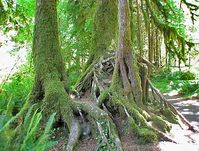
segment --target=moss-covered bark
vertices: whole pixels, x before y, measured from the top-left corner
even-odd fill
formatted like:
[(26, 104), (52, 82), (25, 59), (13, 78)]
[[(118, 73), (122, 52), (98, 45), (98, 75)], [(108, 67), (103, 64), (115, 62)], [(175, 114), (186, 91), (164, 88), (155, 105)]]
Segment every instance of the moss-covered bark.
[[(112, 127), (116, 125), (111, 121), (113, 120), (109, 118), (107, 113), (96, 106), (86, 103), (72, 100), (68, 95), (66, 78), (65, 73), (64, 63), (61, 52), (59, 43), (58, 28), (57, 19), (56, 0), (36, 0), (36, 9), (35, 24), (33, 46), (33, 55), (35, 70), (35, 81), (34, 85), (30, 99), (30, 103), (38, 103), (37, 107), (43, 111), (43, 120), (46, 120), (52, 112), (56, 112), (56, 121), (60, 120), (66, 123), (70, 133), (68, 141), (66, 146), (66, 150), (72, 151), (75, 145), (76, 145), (82, 132), (80, 122), (81, 122), (80, 117), (86, 119), (95, 126), (98, 134), (103, 137), (103, 140), (107, 140), (105, 144), (109, 145), (109, 138), (104, 134), (104, 130), (100, 130), (103, 128), (107, 128), (110, 124)], [(112, 129), (109, 135), (112, 139), (111, 143), (117, 145), (116, 150), (122, 150), (121, 144), (116, 131)], [(104, 0), (103, 3), (107, 3)]]
[[(145, 60), (138, 63), (131, 45), (131, 36), (130, 21), (129, 0), (118, 0), (119, 33), (118, 34), (118, 51), (116, 57), (112, 54), (106, 55), (105, 51), (109, 51), (109, 47), (113, 39), (115, 39), (115, 29), (112, 29), (109, 17), (113, 15), (111, 11), (118, 12), (114, 9), (116, 5), (115, 1), (110, 1), (102, 0), (99, 7), (98, 11), (103, 12), (102, 14), (96, 14), (96, 20), (97, 24), (93, 44), (94, 53), (97, 57), (92, 57), (92, 63), (87, 69), (83, 75), (77, 86), (80, 97), (87, 92), (92, 96), (86, 102), (77, 100), (73, 100), (69, 98), (67, 90), (67, 83), (65, 73), (64, 64), (59, 44), (56, 5), (56, 0), (37, 0), (36, 4), (37, 8), (36, 13), (33, 46), (33, 54), (35, 70), (35, 82), (31, 97), (31, 103), (37, 103), (44, 114), (44, 120), (53, 112), (57, 112), (57, 120), (63, 120), (67, 125), (70, 133), (66, 149), (71, 151), (77, 143), (82, 132), (81, 127), (81, 121), (85, 124), (90, 123), (92, 130), (92, 135), (98, 134), (100, 138), (99, 148), (104, 145), (107, 146), (107, 150), (117, 150), (122, 151), (122, 145), (119, 138), (117, 130), (117, 126), (114, 122), (114, 118), (118, 115), (125, 118), (127, 124), (138, 136), (147, 142), (151, 141), (147, 138), (153, 138), (152, 143), (159, 136), (166, 136), (159, 130), (163, 127), (162, 131), (168, 130), (167, 122), (159, 117), (155, 115), (155, 111), (149, 109), (143, 105), (145, 97), (143, 97), (142, 87), (147, 91), (141, 81), (138, 68), (138, 64), (144, 62), (148, 68), (148, 64)], [(168, 106), (165, 102), (161, 104), (164, 111)], [(157, 127), (153, 127), (148, 123), (153, 122)], [(158, 124), (157, 120), (161, 120), (161, 128)], [(147, 73), (144, 76), (145, 83), (147, 79)], [(112, 14), (107, 16), (106, 12)], [(114, 5), (114, 8), (108, 9)], [(115, 19), (111, 18), (114, 23)]]
[[(121, 76), (122, 81), (125, 94), (125, 95), (130, 96), (128, 95), (133, 94), (134, 99), (138, 104), (142, 104), (142, 92), (140, 79), (137, 64), (135, 57), (135, 53), (134, 49), (132, 52), (131, 41), (131, 35), (130, 20), (129, 1), (127, 0), (119, 0), (118, 3), (118, 22), (119, 26), (118, 37), (118, 52), (116, 62), (116, 67), (118, 63), (118, 69)], [(136, 33), (131, 33), (134, 34)]]
[(97, 10), (94, 17), (94, 24), (92, 37), (91, 52), (91, 53), (87, 62), (86, 69), (91, 63), (92, 65), (93, 60), (95, 60), (104, 54), (104, 53), (112, 51), (116, 49), (117, 43), (116, 36), (117, 38), (117, 0), (101, 0), (97, 1)]
[(45, 0), (41, 1), (37, 0), (36, 3), (37, 9), (36, 7), (35, 26), (34, 30), (33, 49), (33, 57), (35, 69), (35, 81), (32, 93), (31, 100), (34, 103), (42, 103), (42, 108), (47, 117), (50, 113), (56, 112), (60, 113), (60, 105), (64, 102), (68, 102), (68, 97), (66, 91), (67, 90), (66, 83), (66, 76), (65, 72), (64, 63), (61, 52), (59, 43), (58, 28), (57, 17), (56, 4), (56, 0)]

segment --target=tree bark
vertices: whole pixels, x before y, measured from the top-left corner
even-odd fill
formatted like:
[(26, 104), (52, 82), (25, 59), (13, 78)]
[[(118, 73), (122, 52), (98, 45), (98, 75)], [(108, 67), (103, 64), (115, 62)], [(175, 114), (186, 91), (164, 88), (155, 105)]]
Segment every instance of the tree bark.
[(117, 4), (116, 0), (99, 0), (97, 6), (98, 7), (94, 18), (94, 26), (92, 36), (91, 53), (87, 62), (86, 68), (91, 64), (92, 64), (93, 61), (102, 56), (102, 54), (112, 51), (115, 51), (117, 42), (116, 43), (117, 27)]
[[(36, 3), (35, 28), (34, 26), (33, 51), (33, 58), (35, 70), (35, 79), (34, 86), (32, 92), (31, 99), (32, 103), (41, 103), (44, 109), (45, 116), (47, 117), (54, 112), (60, 113), (60, 104), (64, 103), (68, 104), (68, 97), (66, 92), (67, 88), (65, 69), (65, 66), (60, 48), (58, 32), (57, 12), (56, 5), (56, 0), (37, 0)], [(66, 110), (68, 110), (67, 108), (66, 106)]]
[(137, 10), (137, 33), (138, 45), (139, 55), (143, 57), (143, 43), (142, 40), (143, 42), (142, 35), (142, 28), (141, 19), (140, 8), (138, 0), (136, 0)]
[(122, 78), (124, 91), (127, 96), (131, 93), (133, 93), (134, 100), (139, 104), (142, 104), (142, 95), (141, 84), (138, 70), (137, 63), (135, 59), (135, 53), (136, 52), (132, 51), (131, 42), (131, 36), (130, 21), (129, 2), (128, 0), (118, 0), (118, 22), (119, 26), (118, 41), (118, 54), (116, 61), (116, 66), (118, 63), (121, 76)]

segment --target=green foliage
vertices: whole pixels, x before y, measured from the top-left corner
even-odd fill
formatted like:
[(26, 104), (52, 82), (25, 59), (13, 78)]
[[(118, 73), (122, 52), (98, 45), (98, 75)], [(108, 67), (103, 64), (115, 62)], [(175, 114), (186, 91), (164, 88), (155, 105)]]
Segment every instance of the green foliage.
[(183, 81), (180, 86), (180, 88), (179, 93), (183, 95), (194, 95), (199, 96), (199, 83), (197, 82), (193, 82)]
[(193, 73), (189, 71), (183, 71), (185, 72), (179, 71), (173, 72), (166, 70), (154, 75), (152, 80), (154, 84), (161, 92), (166, 93), (171, 92), (169, 91), (175, 90), (180, 94), (184, 96), (189, 96), (194, 95), (198, 96), (199, 94), (199, 85), (197, 81), (198, 80), (194, 81), (196, 79), (196, 75)]
[(166, 78), (169, 80), (194, 80), (196, 76), (194, 75), (196, 74), (192, 73), (189, 71), (181, 72), (183, 71), (175, 71), (177, 72), (172, 72), (167, 75)]
[(73, 86), (83, 68), (84, 65), (88, 57), (91, 45), (91, 40), (93, 28), (93, 15), (95, 11), (95, 1), (91, 0), (85, 1), (79, 1), (67, 0), (65, 1), (60, 1), (58, 6), (59, 26), (60, 35), (62, 52), (63, 52), (64, 59), (66, 62), (66, 67), (68, 71), (67, 73), (69, 76), (70, 85)]
[[(0, 137), (0, 141), (4, 143), (0, 143), (0, 150), (3, 151), (11, 150), (22, 151), (26, 151), (30, 150), (37, 151), (43, 151), (49, 148), (50, 148), (56, 144), (56, 142), (50, 141), (49, 140), (49, 136), (53, 122), (54, 122), (55, 116), (57, 114), (53, 113), (46, 124), (46, 126), (44, 132), (41, 131), (41, 127), (40, 123), (41, 123), (42, 116), (41, 112), (38, 112), (37, 110), (33, 112), (34, 105), (32, 106), (31, 106), (26, 115), (24, 122), (19, 120), (14, 122), (9, 124), (11, 125), (6, 128), (2, 132), (1, 129), (8, 121), (3, 124), (0, 125), (0, 132), (1, 130)], [(2, 123), (2, 118), (0, 118), (0, 123)]]
[(0, 94), (0, 114), (4, 111), (5, 111), (8, 104), (12, 105), (14, 109), (12, 114), (16, 114), (20, 109), (24, 103), (25, 98), (29, 93), (31, 90), (33, 82), (33, 72), (31, 68), (27, 65), (24, 65), (20, 67), (20, 70), (13, 75), (11, 77), (7, 82), (3, 84), (2, 88), (2, 92)]
[(32, 20), (34, 15), (34, 10), (35, 0), (17, 0), (16, 3), (14, 1), (10, 0), (8, 1), (4, 1), (3, 5), (4, 9), (3, 14), (4, 14), (3, 18), (5, 19), (0, 19), (0, 24), (2, 24), (1, 29), (5, 34), (9, 32), (9, 31), (13, 31), (17, 33), (13, 35), (12, 34), (12, 39), (14, 42), (24, 44), (24, 42), (29, 41), (29, 43), (32, 39), (32, 34), (33, 24)]
[(180, 78), (180, 80), (195, 80), (196, 77), (195, 74), (190, 72), (191, 71), (185, 71), (187, 72), (183, 72)]
[(72, 66), (71, 67), (67, 69), (68, 84), (69, 89), (70, 87), (72, 90), (77, 81), (80, 75), (79, 68), (79, 66), (78, 65), (74, 65)]
[(176, 2), (173, 0), (167, 0), (166, 3), (166, 5), (164, 5), (164, 9), (166, 9), (163, 11), (167, 12), (166, 16), (167, 22), (171, 27), (175, 27), (180, 35), (184, 37), (186, 36), (185, 31), (185, 27), (184, 23), (185, 19), (183, 10), (177, 6)]

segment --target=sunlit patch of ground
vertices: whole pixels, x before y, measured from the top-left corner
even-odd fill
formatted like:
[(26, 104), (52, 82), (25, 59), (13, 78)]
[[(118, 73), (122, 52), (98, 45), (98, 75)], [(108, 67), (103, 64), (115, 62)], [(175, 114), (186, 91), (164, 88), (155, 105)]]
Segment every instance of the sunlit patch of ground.
[(199, 99), (187, 99), (181, 98), (179, 95), (169, 96), (168, 95), (166, 96), (168, 99), (182, 115), (184, 115), (190, 123), (194, 125), (199, 127)]
[[(199, 151), (199, 133), (194, 133), (191, 131), (187, 130), (186, 126), (185, 128), (184, 126), (183, 129), (178, 125), (173, 125), (172, 129), (169, 135), (174, 140), (178, 143), (177, 144), (168, 142), (160, 142), (158, 145), (158, 146), (161, 150), (162, 151)], [(197, 128), (195, 129), (199, 129), (199, 100), (195, 99), (186, 99), (182, 98), (178, 95), (173, 95), (175, 96), (170, 95), (166, 95), (167, 99), (174, 105), (179, 112), (183, 114), (189, 122)]]
[(162, 151), (199, 151), (199, 133), (194, 133), (188, 130), (183, 130), (180, 126), (176, 125), (172, 127), (171, 134), (169, 134), (177, 143), (177, 144), (169, 142), (165, 142), (161, 141), (158, 145), (158, 146), (161, 150)]

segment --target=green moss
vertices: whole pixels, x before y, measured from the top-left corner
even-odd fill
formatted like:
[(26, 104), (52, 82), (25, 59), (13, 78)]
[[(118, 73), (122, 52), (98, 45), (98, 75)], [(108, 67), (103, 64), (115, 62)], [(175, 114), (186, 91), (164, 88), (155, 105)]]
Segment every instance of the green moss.
[(138, 138), (138, 143), (141, 144), (154, 143), (158, 141), (158, 135), (152, 130), (146, 128), (142, 128), (137, 125), (135, 121), (132, 117), (129, 117), (128, 120), (128, 124), (127, 131), (133, 131), (133, 133), (135, 133)]
[(155, 143), (158, 141), (158, 136), (154, 131), (144, 128), (142, 128), (138, 130), (138, 139), (139, 137), (138, 142), (140, 144)]
[(152, 120), (153, 122), (154, 127), (155, 127), (161, 131), (165, 132), (169, 132), (171, 129), (171, 124), (170, 124), (161, 117), (159, 116), (154, 116)]
[(129, 117), (128, 120), (128, 128), (126, 129), (129, 129), (133, 131), (137, 136), (139, 128), (138, 126), (135, 122), (135, 120), (131, 117)]
[(171, 123), (178, 124), (178, 120), (175, 114), (168, 108), (166, 110), (165, 108), (162, 112), (162, 114), (166, 119), (168, 121)]
[(123, 92), (122, 83), (120, 79), (119, 72), (118, 73), (119, 70), (117, 66), (116, 66), (113, 73), (112, 77), (111, 88), (112, 91), (117, 93), (119, 95), (120, 94), (121, 96)]
[(105, 53), (116, 49), (117, 43), (117, 21), (118, 23), (117, 14), (117, 2), (114, 0), (110, 1), (102, 1), (97, 3), (97, 10), (94, 17), (94, 27), (92, 33), (92, 37), (91, 50), (92, 50), (90, 54), (87, 62), (85, 68), (86, 68), (94, 61)]
[(147, 121), (151, 119), (151, 116), (144, 110), (143, 109), (141, 113), (143, 116)]
[(99, 99), (99, 103), (97, 104), (101, 104), (108, 96), (110, 92), (110, 89), (108, 88), (106, 89), (100, 94)]

